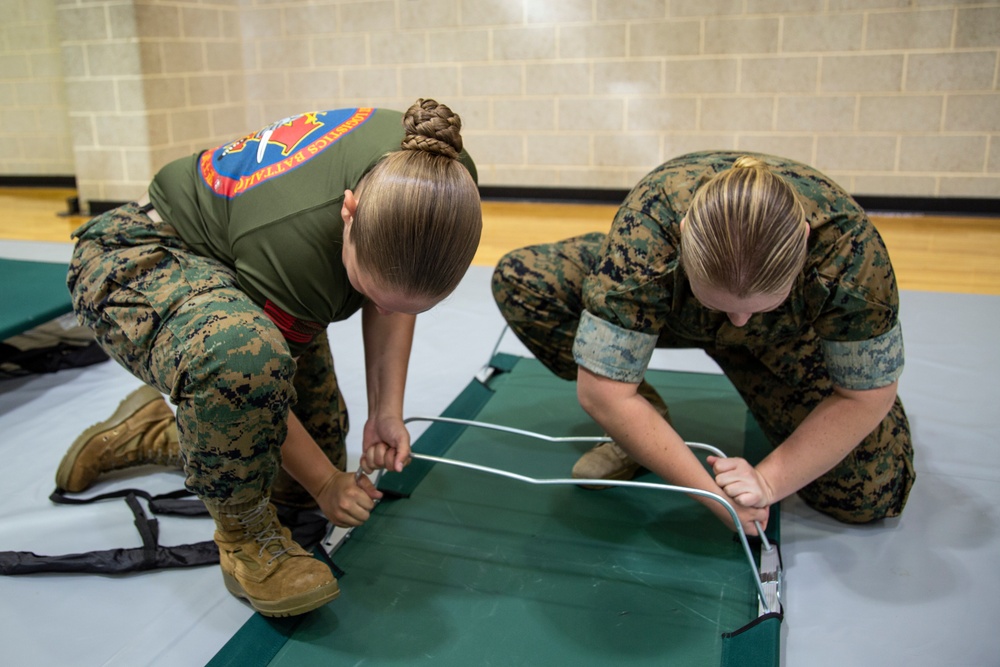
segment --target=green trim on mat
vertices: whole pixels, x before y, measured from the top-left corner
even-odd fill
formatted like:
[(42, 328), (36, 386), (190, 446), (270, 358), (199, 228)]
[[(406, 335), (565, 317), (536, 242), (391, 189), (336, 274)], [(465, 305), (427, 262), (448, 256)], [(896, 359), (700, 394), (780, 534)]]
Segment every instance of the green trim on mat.
[(499, 353), (494, 356), (489, 365), (491, 367), (498, 371), (505, 372), (510, 372), (522, 357), (506, 353)]
[(301, 616), (285, 618), (268, 618), (255, 613), (219, 651), (205, 667), (265, 667), (283, 647), (305, 617)]

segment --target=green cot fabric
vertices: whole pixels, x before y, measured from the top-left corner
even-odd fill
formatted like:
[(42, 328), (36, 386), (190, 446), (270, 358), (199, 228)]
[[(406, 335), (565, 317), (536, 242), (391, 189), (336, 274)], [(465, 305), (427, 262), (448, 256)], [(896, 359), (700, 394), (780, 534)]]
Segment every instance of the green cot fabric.
[(72, 311), (72, 305), (66, 284), (67, 264), (17, 260), (0, 259), (0, 282), (3, 286), (0, 298), (0, 340), (4, 340)]
[[(739, 541), (703, 507), (681, 494), (639, 489), (584, 490), (575, 486), (541, 486), (439, 464), (385, 476), (382, 488), (406, 495), (383, 501), (373, 515), (334, 555), (343, 594), (338, 601), (300, 618), (279, 623), (255, 615), (219, 653), (210, 665), (301, 665), (324, 664), (432, 665), (643, 664), (719, 665), (728, 664), (777, 665), (777, 635), (764, 622), (745, 627), (757, 618), (757, 589)], [(490, 379), (488, 389), (474, 380), (445, 414), (554, 435), (601, 435), (576, 402), (574, 385), (557, 379), (535, 360), (523, 359)], [(746, 408), (724, 376), (653, 371), (647, 376), (668, 402), (678, 430), (689, 440), (711, 443), (736, 456), (769, 449), (758, 431), (748, 428)], [(589, 445), (553, 443), (475, 428), (441, 429), (436, 423), (418, 439), (415, 449), (543, 479), (568, 477), (573, 462)], [(776, 540), (777, 515), (769, 532)]]

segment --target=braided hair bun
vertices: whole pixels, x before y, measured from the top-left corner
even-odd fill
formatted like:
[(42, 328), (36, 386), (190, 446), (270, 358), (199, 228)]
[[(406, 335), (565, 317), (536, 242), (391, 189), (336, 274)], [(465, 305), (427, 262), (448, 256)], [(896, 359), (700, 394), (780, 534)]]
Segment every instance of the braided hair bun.
[(419, 99), (404, 113), (403, 122), (405, 136), (400, 146), (404, 150), (421, 151), (454, 159), (458, 158), (463, 146), (461, 135), (461, 118), (447, 106), (430, 99)]
[(744, 155), (740, 157), (733, 163), (732, 168), (735, 169), (761, 169), (770, 170), (769, 165), (756, 157)]

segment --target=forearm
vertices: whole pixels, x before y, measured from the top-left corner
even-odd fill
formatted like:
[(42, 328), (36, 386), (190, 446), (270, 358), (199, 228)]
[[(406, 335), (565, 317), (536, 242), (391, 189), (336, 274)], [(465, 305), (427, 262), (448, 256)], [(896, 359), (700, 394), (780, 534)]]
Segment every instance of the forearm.
[(362, 315), (369, 417), (381, 415), (401, 417), (403, 413), (403, 404), (409, 356), (411, 350), (416, 316), (401, 313), (381, 314), (373, 306), (365, 305)]
[(770, 454), (755, 467), (765, 481), (773, 504), (793, 494), (832, 469), (841, 461), (868, 435), (879, 425), (892, 407), (896, 394), (896, 383), (885, 387), (863, 391), (849, 391), (840, 389), (819, 403), (793, 433)]
[(579, 374), (578, 389), (581, 405), (618, 445), (624, 449), (638, 462), (671, 484), (696, 488), (714, 493), (722, 494), (713, 477), (687, 446), (683, 440), (649, 402), (635, 392), (635, 386), (621, 384), (593, 374), (581, 367)]
[(314, 497), (318, 498), (320, 490), (331, 477), (339, 472), (323, 452), (296, 416), (289, 410), (288, 417), (288, 430), (286, 438), (281, 447), (282, 467)]
[[(671, 484), (709, 492), (729, 501), (739, 523), (748, 534), (757, 535), (757, 525), (766, 525), (769, 510), (744, 507), (735, 504), (682, 439), (648, 401), (637, 393), (638, 385), (619, 382), (601, 377), (580, 366), (578, 374), (578, 395), (581, 405), (607, 432), (612, 438), (636, 460)], [(713, 499), (697, 494), (690, 496), (705, 506), (731, 528), (735, 528), (729, 509)]]
[(283, 468), (297, 481), (301, 484), (316, 501), (320, 509), (335, 526), (350, 527), (359, 525), (368, 519), (375, 500), (382, 497), (382, 493), (378, 491), (366, 477), (358, 481), (353, 474), (342, 472), (334, 466), (293, 413), (289, 412), (287, 437), (281, 448)]

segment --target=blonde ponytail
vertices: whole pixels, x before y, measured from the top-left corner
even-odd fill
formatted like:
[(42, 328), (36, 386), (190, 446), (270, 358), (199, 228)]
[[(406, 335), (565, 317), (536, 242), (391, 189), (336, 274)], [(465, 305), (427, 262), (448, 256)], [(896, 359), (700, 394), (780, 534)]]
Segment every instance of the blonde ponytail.
[(808, 230), (804, 210), (791, 186), (762, 160), (753, 156), (740, 156), (729, 169), (718, 174), (696, 192), (681, 235), (681, 259), (686, 272), (694, 279), (742, 298), (753, 295), (776, 294), (787, 288), (801, 270), (805, 261)]

